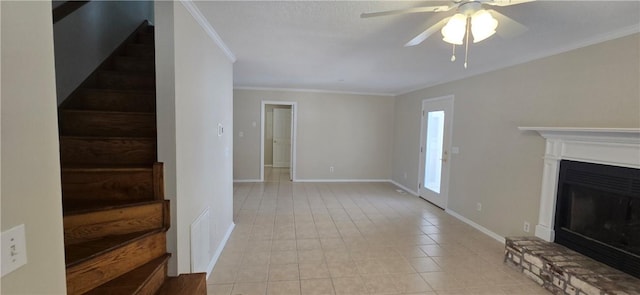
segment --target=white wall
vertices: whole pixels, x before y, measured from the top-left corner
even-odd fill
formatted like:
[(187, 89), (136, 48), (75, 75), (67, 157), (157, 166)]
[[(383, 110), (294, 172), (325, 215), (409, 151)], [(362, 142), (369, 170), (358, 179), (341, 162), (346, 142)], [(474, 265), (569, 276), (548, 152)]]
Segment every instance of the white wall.
[(55, 56), (58, 104), (68, 97), (127, 37), (145, 20), (153, 21), (153, 1), (91, 1), (56, 23), (54, 29)]
[[(393, 97), (347, 94), (289, 91), (234, 90), (234, 180), (254, 180), (260, 178), (260, 144), (261, 100), (297, 102), (297, 180), (385, 180), (390, 178), (391, 156), (393, 124)], [(334, 173), (329, 172), (330, 165), (335, 167)], [(243, 138), (238, 136), (239, 132), (244, 132)], [(251, 124), (257, 122), (256, 128)]]
[(1, 11), (1, 95), (2, 99), (1, 114), (1, 171), (1, 229), (4, 231), (23, 223), (26, 230), (27, 264), (2, 278), (1, 294), (66, 294), (63, 237), (61, 191), (58, 135), (51, 5), (50, 1), (26, 2), (13, 2), (1, 1)]
[[(172, 229), (175, 239), (170, 232), (170, 249), (175, 246), (176, 268), (170, 273), (191, 273), (191, 247), (190, 226), (206, 208), (210, 208), (210, 242), (208, 252), (211, 256), (223, 247), (224, 237), (233, 226), (232, 215), (233, 210), (232, 163), (233, 106), (232, 63), (180, 2), (156, 2), (157, 30), (157, 45), (172, 47), (158, 50), (157, 64), (158, 94), (158, 140), (159, 160), (165, 162), (165, 181), (167, 197), (172, 200)], [(225, 133), (219, 137), (216, 131), (218, 122), (225, 126)]]
[[(517, 126), (612, 127), (640, 127), (640, 35), (637, 34), (469, 78), (432, 87), (399, 96), (396, 100), (393, 163), (393, 180), (409, 188), (417, 189), (421, 100), (452, 94), (455, 98), (453, 130), (453, 146), (460, 147), (460, 154), (451, 156), (449, 209), (502, 236), (526, 235), (522, 230), (524, 220), (537, 225), (543, 163), (544, 139), (533, 132), (525, 133), (518, 131)], [(474, 210), (478, 202), (482, 203), (482, 212)]]
[(157, 145), (158, 161), (164, 164), (165, 199), (170, 200), (170, 206), (171, 226), (167, 232), (167, 251), (175, 254), (170, 257), (168, 268), (169, 274), (173, 276), (177, 275), (177, 235), (176, 218), (177, 214), (176, 207), (176, 198), (177, 194), (176, 183), (176, 149), (175, 108), (175, 72), (174, 65), (175, 61), (174, 48), (174, 28), (173, 3), (168, 1), (156, 1), (154, 5), (155, 23), (155, 43), (156, 91)]

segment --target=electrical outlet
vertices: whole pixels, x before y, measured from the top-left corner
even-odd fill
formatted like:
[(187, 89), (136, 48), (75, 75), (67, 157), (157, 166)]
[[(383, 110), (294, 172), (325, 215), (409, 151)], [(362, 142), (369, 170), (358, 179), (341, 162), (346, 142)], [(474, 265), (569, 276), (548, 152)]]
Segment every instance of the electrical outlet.
[(404, 176), (404, 179), (407, 179), (408, 178), (408, 174), (405, 172), (403, 176)]
[(2, 232), (1, 237), (1, 276), (4, 276), (9, 273), (26, 264), (27, 262), (27, 257), (25, 239), (25, 227), (23, 223), (9, 230)]
[(330, 166), (329, 169), (330, 173), (333, 173), (334, 171), (334, 166)]
[(482, 205), (481, 203), (477, 203), (476, 206), (476, 210), (478, 211), (482, 211)]
[(529, 232), (530, 230), (530, 223), (526, 221), (525, 220), (523, 228), (524, 232)]

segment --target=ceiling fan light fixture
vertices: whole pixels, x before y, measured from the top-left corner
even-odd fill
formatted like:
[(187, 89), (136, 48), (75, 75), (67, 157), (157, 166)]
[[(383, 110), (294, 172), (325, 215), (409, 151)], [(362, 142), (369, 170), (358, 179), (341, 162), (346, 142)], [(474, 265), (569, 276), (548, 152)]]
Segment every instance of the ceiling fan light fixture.
[(457, 13), (449, 19), (447, 23), (442, 29), (441, 31), (443, 35), (443, 40), (448, 43), (456, 45), (462, 45), (465, 34), (466, 27), (467, 23), (467, 17), (461, 13)]
[(478, 11), (471, 16), (471, 32), (474, 39), (474, 43), (476, 43), (486, 39), (496, 33), (495, 29), (497, 28), (498, 22), (487, 10), (482, 9)]

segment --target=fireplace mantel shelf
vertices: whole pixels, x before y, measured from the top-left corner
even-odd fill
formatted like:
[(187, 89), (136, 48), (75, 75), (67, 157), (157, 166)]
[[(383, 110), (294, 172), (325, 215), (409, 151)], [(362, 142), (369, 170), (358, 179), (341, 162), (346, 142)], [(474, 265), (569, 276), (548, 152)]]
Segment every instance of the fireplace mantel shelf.
[(635, 143), (640, 144), (640, 128), (591, 128), (569, 127), (518, 127), (519, 130), (524, 131), (536, 131), (543, 137), (547, 139), (561, 139), (587, 141), (595, 142), (624, 143)]

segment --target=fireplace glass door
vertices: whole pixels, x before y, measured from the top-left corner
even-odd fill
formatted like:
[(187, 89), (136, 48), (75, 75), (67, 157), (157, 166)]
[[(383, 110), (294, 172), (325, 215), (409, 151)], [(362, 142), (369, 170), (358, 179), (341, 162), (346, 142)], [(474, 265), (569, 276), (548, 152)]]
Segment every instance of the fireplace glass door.
[(640, 277), (640, 170), (636, 169), (562, 160), (560, 168), (555, 228), (556, 236), (555, 241), (602, 262)]

